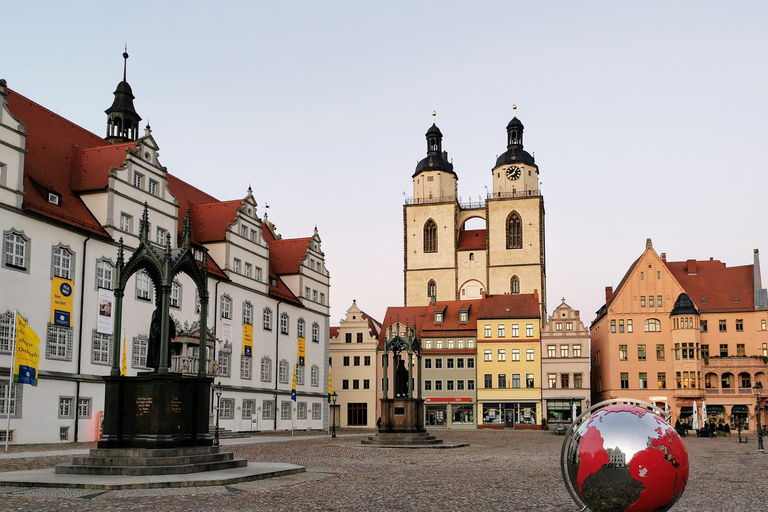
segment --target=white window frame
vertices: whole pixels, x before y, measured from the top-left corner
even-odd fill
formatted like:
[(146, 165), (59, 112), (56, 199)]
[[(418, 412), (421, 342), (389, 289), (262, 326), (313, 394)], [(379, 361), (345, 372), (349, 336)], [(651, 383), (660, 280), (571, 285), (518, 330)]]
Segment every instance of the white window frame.
[(181, 290), (181, 285), (178, 280), (173, 280), (171, 289), (170, 300), (170, 307), (177, 308), (181, 309), (181, 299), (182, 295)]
[(279, 382), (285, 384), (289, 383), (289, 364), (287, 360), (283, 359), (279, 361), (278, 370), (278, 376)]
[(144, 301), (152, 301), (153, 295), (153, 284), (151, 278), (147, 272), (143, 270), (135, 273), (135, 283), (136, 299)]
[(243, 301), (242, 318), (242, 323), (248, 325), (253, 325), (253, 308), (252, 304), (248, 301)]
[(148, 184), (148, 193), (154, 196), (158, 196), (159, 194), (159, 182), (156, 181), (152, 179), (149, 179)]
[(3, 243), (3, 250), (2, 267), (22, 272), (29, 273), (30, 252), (31, 248), (30, 239), (23, 232), (13, 229), (4, 232)]
[(110, 334), (99, 333), (96, 329), (92, 329), (92, 336), (91, 363), (101, 365), (110, 366), (112, 362), (112, 335)]
[(270, 420), (274, 419), (274, 401), (271, 399), (265, 399), (262, 403), (262, 420)]
[(46, 359), (53, 360), (72, 361), (73, 329), (70, 327), (55, 325), (48, 322), (46, 334)]
[(240, 378), (246, 380), (252, 380), (252, 357), (247, 356), (243, 354), (241, 355), (240, 374)]
[(70, 396), (59, 396), (58, 405), (58, 419), (73, 419), (75, 410), (74, 401), (74, 397)]
[(320, 420), (321, 418), (321, 404), (317, 403), (312, 403), (312, 419), (315, 420)]
[(284, 421), (291, 420), (292, 415), (291, 406), (291, 401), (281, 401), (280, 406), (281, 404), (281, 414), (280, 419)]
[(119, 226), (119, 230), (128, 233), (133, 233), (133, 216), (122, 212), (120, 214)]
[(266, 307), (263, 309), (262, 320), (262, 325), (264, 330), (271, 331), (272, 329), (272, 312), (270, 308)]
[(319, 387), (319, 367), (316, 365), (312, 365), (310, 374), (311, 376), (311, 386), (314, 387)]
[(319, 325), (317, 322), (313, 322), (312, 327), (312, 341), (315, 342), (319, 342)]
[(232, 300), (230, 296), (226, 294), (221, 296), (220, 305), (220, 315), (222, 319), (226, 319), (231, 320), (232, 316)]
[(74, 252), (68, 247), (60, 244), (52, 247), (51, 270), (51, 276), (65, 279), (72, 280), (72, 272), (74, 261)]
[(287, 313), (283, 312), (280, 316), (280, 333), (284, 335), (288, 335), (289, 333), (289, 317)]
[(96, 289), (101, 288), (112, 290), (114, 287), (114, 266), (110, 259), (101, 258), (97, 260), (96, 271)]
[(147, 362), (148, 338), (142, 334), (133, 338), (131, 346), (131, 367), (138, 369), (145, 369)]
[(263, 356), (261, 359), (261, 363), (260, 374), (262, 382), (271, 382), (272, 364), (272, 360), (267, 356)]
[(134, 171), (133, 176), (133, 186), (140, 189), (143, 189), (143, 185), (144, 177), (141, 173)]

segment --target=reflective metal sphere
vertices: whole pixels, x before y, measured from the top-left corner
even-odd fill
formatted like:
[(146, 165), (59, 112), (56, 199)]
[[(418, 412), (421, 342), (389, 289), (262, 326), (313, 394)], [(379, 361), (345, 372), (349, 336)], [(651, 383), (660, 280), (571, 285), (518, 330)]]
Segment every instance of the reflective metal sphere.
[(596, 405), (576, 419), (566, 435), (561, 454), (561, 468), (565, 485), (581, 511), (587, 508), (593, 512), (644, 512), (669, 510), (681, 496), (688, 480), (689, 462), (686, 448), (675, 430), (666, 420), (662, 411), (654, 406), (640, 401), (619, 399), (605, 402)]

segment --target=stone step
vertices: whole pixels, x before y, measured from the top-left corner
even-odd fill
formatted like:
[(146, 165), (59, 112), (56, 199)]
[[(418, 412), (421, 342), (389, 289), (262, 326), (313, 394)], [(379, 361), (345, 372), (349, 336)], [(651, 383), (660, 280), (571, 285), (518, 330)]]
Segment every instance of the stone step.
[(198, 447), (186, 447), (157, 449), (137, 448), (101, 448), (91, 449), (89, 453), (90, 457), (171, 457), (182, 456), (203, 455), (220, 453), (221, 446), (200, 446)]
[(364, 440), (360, 443), (367, 445), (386, 445), (390, 446), (397, 445), (426, 445), (439, 444), (444, 441), (426, 433), (415, 433), (411, 434), (405, 433), (379, 433)]
[(74, 456), (72, 462), (73, 465), (95, 466), (162, 466), (195, 464), (233, 460), (234, 456), (233, 453), (227, 452), (222, 453), (215, 453), (157, 457), (94, 456)]
[(185, 474), (209, 471), (214, 471), (247, 466), (248, 463), (246, 459), (233, 459), (233, 460), (181, 465), (151, 466), (94, 466), (70, 464), (60, 464), (56, 466), (55, 473), (60, 474), (95, 475), (118, 475), (141, 476), (154, 475)]

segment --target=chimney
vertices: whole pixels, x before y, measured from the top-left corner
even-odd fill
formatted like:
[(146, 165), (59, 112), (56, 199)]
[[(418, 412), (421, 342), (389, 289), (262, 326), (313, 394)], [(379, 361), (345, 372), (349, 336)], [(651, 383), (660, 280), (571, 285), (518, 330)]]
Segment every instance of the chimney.
[(485, 290), (481, 290), (481, 299), (485, 299), (486, 297), (486, 292)]
[(690, 275), (697, 275), (697, 268), (696, 261), (695, 259), (693, 260), (687, 260), (687, 274)]
[(666, 259), (666, 253), (661, 253), (661, 260), (664, 262), (668, 261)]
[(605, 287), (605, 300), (607, 304), (613, 297), (613, 288), (612, 286), (609, 286)]

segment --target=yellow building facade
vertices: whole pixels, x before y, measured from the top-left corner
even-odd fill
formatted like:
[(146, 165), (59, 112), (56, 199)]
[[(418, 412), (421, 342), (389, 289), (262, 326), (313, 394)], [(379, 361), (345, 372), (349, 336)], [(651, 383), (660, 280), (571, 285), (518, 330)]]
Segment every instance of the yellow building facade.
[(541, 391), (542, 387), (539, 298), (538, 292), (531, 294), (488, 296), (481, 304), (477, 322), (477, 394), (478, 428), (519, 428), (540, 429), (542, 424), (542, 410)]

